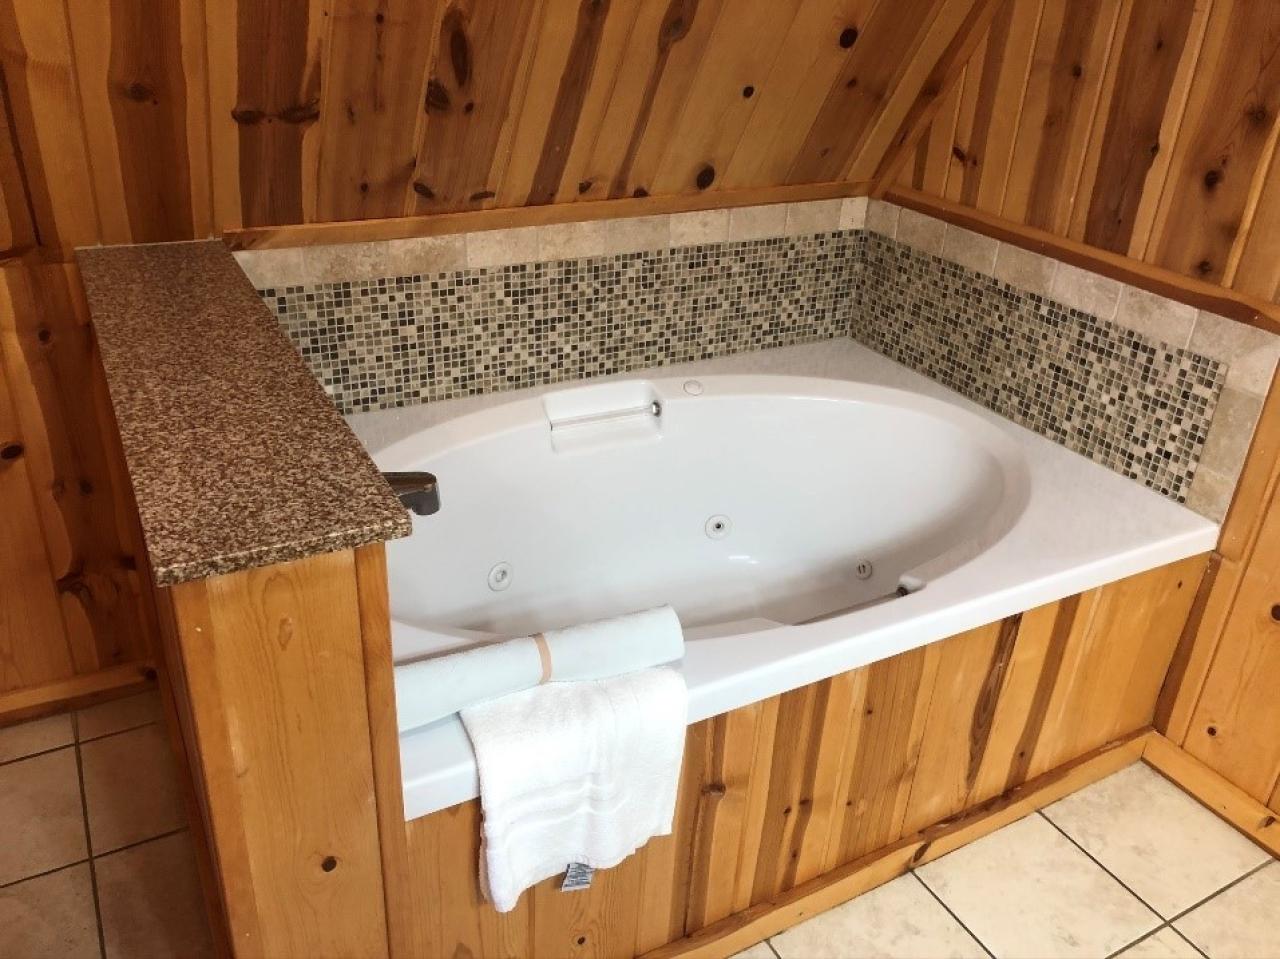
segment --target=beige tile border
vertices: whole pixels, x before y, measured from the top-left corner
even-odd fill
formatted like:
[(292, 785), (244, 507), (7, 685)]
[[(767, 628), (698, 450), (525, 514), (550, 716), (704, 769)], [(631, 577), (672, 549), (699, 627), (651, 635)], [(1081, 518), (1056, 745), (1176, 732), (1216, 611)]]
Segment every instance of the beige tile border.
[(319, 246), (237, 251), (234, 255), (251, 282), (259, 289), (379, 278), (573, 258), (639, 252), (710, 243), (787, 236), (863, 228), (867, 222), (868, 200), (860, 197), (686, 212), (651, 216), (573, 222), (417, 238)]

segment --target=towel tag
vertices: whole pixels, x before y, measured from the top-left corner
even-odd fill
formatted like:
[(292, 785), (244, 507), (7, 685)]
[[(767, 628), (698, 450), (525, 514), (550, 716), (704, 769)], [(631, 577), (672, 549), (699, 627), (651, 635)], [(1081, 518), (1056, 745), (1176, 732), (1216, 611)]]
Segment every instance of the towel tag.
[(561, 887), (562, 892), (574, 891), (587, 888), (591, 885), (594, 874), (594, 868), (582, 863), (569, 863)]

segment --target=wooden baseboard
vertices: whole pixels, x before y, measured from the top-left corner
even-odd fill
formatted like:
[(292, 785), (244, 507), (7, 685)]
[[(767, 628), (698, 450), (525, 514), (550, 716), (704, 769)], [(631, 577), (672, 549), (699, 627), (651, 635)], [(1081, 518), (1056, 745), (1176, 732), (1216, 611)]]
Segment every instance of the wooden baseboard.
[(37, 686), (0, 693), (0, 727), (41, 717), (74, 708), (81, 708), (99, 702), (146, 689), (155, 685), (156, 672), (151, 662), (137, 662), (109, 668)]
[(642, 959), (710, 959), (730, 956), (817, 914), (837, 906), (916, 867), (925, 864), (1025, 816), (1142, 758), (1151, 738), (1161, 738), (1153, 730), (1143, 729), (1016, 787), (953, 818), (934, 825), (795, 888), (773, 900), (752, 907), (648, 953)]
[(1273, 855), (1280, 856), (1280, 816), (1162, 735), (1156, 734), (1147, 738), (1142, 758), (1148, 764)]

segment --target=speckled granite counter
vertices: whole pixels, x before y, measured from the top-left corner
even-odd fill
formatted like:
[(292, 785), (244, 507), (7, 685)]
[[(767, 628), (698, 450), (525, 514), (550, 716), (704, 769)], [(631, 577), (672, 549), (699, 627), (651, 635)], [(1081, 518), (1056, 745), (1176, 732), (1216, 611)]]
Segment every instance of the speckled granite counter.
[(163, 586), (407, 535), (412, 530), (409, 517), (222, 243), (214, 241), (82, 249), (77, 253), (155, 579)]

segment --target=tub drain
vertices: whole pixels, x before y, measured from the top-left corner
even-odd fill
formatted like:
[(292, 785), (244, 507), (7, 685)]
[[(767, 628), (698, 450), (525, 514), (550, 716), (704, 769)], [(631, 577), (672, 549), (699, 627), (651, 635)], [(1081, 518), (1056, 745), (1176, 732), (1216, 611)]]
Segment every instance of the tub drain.
[(707, 536), (712, 539), (721, 539), (728, 535), (732, 525), (728, 516), (718, 514), (711, 517), (706, 521), (704, 529)]
[(511, 565), (505, 561), (492, 566), (487, 578), (489, 588), (493, 591), (502, 591), (508, 588), (511, 582), (513, 573)]

